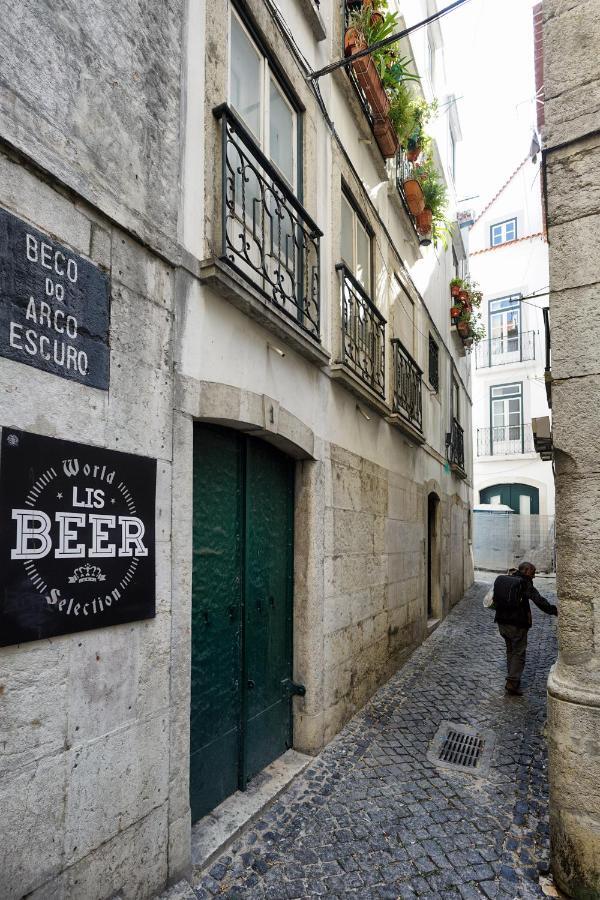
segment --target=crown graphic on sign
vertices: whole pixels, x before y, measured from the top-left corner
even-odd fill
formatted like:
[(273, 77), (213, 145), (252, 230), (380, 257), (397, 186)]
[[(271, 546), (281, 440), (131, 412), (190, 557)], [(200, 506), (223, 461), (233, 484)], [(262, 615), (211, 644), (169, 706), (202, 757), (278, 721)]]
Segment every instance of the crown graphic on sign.
[(107, 580), (105, 576), (100, 568), (94, 565), (86, 564), (86, 565), (76, 568), (72, 576), (68, 578), (69, 583), (99, 582)]

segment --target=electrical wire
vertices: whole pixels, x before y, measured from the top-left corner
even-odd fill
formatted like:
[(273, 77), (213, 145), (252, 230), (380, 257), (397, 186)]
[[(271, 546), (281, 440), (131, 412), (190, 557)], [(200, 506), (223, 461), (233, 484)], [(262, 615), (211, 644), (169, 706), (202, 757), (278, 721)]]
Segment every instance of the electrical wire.
[(351, 64), (355, 61), (365, 56), (369, 55), (373, 52), (397, 42), (404, 37), (434, 21), (438, 20), (447, 14), (470, 0), (455, 0), (450, 5), (438, 11), (421, 21), (381, 40), (376, 42), (362, 50), (329, 64), (321, 69), (311, 73), (309, 76), (309, 80), (313, 81), (340, 68), (345, 67)]

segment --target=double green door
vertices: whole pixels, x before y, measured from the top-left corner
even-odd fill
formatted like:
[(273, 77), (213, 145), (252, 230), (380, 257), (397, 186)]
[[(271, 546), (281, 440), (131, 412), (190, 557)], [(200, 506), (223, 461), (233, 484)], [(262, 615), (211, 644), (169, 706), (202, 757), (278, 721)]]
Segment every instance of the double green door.
[(233, 431), (209, 426), (196, 426), (194, 438), (191, 706), (190, 795), (193, 822), (207, 813), (233, 792), (244, 788), (249, 780), (291, 745), (293, 504), (293, 463), (268, 444)]
[(539, 489), (519, 482), (512, 484), (499, 484), (488, 487), (480, 491), (480, 503), (491, 503), (498, 502), (508, 506), (516, 513), (539, 514)]

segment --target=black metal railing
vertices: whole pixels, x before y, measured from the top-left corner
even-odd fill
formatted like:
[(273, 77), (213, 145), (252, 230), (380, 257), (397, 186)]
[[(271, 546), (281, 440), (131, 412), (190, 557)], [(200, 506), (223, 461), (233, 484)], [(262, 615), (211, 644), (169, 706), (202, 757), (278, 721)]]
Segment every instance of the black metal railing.
[(429, 333), (428, 347), (429, 345), (429, 383), (437, 394), (439, 391), (439, 349), (436, 340)]
[(464, 432), (456, 418), (452, 418), (451, 431), (446, 435), (447, 456), (449, 463), (458, 467), (464, 472), (465, 471), (464, 448)]
[[(359, 102), (372, 130), (374, 126), (374, 118), (367, 97), (361, 86), (355, 73), (352, 65), (346, 65), (344, 68), (350, 80), (357, 95)], [(362, 4), (353, 0), (347, 0), (343, 4), (343, 22), (342, 45), (342, 56), (344, 52), (343, 40), (349, 25), (350, 14), (355, 10), (359, 9)]]
[(415, 177), (414, 171), (415, 165), (407, 159), (405, 151), (400, 147), (397, 152), (394, 162), (396, 187), (406, 212), (416, 231), (416, 218), (410, 210), (406, 197), (404, 187), (404, 182)]
[(394, 380), (393, 395), (393, 411), (407, 419), (410, 423), (422, 432), (422, 371), (412, 357), (404, 347), (399, 339), (392, 339), (393, 359), (393, 376)]
[(536, 345), (536, 335), (535, 331), (487, 339), (478, 344), (475, 355), (476, 361), (476, 368), (486, 368), (516, 362), (526, 361), (535, 359)]
[(488, 428), (477, 429), (477, 456), (497, 456), (518, 455), (534, 451), (532, 430), (530, 422), (518, 425), (497, 426)]
[(293, 320), (314, 339), (320, 340), (320, 239), (323, 235), (271, 161), (266, 157), (234, 111), (224, 104), (215, 110), (215, 116), (221, 121), (222, 187), (221, 258), (252, 284), (278, 311)]
[(344, 264), (339, 264), (335, 267), (341, 275), (341, 320), (342, 334), (341, 361), (346, 365), (367, 385), (381, 397), (385, 397), (385, 319), (370, 299), (361, 285)]

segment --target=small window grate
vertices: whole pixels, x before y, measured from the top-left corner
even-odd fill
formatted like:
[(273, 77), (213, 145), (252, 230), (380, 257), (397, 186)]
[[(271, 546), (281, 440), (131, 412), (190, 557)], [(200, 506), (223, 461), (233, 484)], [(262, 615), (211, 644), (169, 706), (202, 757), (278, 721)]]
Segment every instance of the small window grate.
[(462, 723), (443, 721), (438, 728), (427, 753), (428, 760), (433, 764), (447, 769), (480, 776), (486, 773), (490, 766), (495, 740), (494, 732), (489, 729), (478, 729)]
[(468, 768), (475, 768), (479, 760), (484, 747), (484, 740), (478, 735), (470, 735), (458, 732), (451, 729), (448, 733), (440, 752), (438, 758), (443, 761), (451, 764)]
[(437, 394), (439, 391), (439, 348), (434, 338), (429, 333), (429, 383)]

